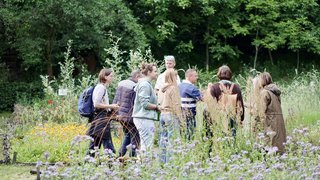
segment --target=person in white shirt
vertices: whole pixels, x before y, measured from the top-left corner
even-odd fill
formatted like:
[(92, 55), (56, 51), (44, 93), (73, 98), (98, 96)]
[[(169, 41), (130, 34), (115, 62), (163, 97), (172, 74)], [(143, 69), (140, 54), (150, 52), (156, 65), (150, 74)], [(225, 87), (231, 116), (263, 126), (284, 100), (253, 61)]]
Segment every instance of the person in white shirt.
[[(164, 56), (166, 70), (170, 69), (174, 69), (175, 65), (176, 65), (175, 58), (174, 56), (170, 55), (166, 56)], [(165, 72), (161, 73), (158, 77), (155, 85), (155, 89), (156, 93), (161, 89), (165, 82)], [(178, 74), (177, 77), (177, 83), (178, 85), (182, 82), (181, 81)]]
[(107, 88), (113, 80), (113, 74), (112, 69), (105, 69), (105, 68), (100, 71), (99, 76), (99, 83), (95, 87), (92, 95), (92, 99), (94, 106), (94, 117), (88, 132), (88, 135), (92, 137), (94, 141), (90, 142), (89, 149), (89, 156), (95, 156), (95, 153), (90, 151), (95, 149), (93, 148), (97, 146), (99, 150), (102, 144), (106, 150), (108, 149), (115, 153), (115, 149), (113, 145), (110, 126), (111, 122), (111, 118), (109, 117), (112, 111), (116, 111), (120, 108), (118, 104), (109, 104), (109, 98)]

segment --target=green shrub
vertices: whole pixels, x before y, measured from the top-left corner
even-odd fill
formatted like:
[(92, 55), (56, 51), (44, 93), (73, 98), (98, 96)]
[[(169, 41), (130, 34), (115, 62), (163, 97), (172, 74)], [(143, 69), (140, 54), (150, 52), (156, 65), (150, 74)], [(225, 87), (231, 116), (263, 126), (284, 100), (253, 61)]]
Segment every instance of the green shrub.
[(5, 111), (13, 111), (14, 104), (18, 102), (22, 102), (25, 104), (31, 104), (33, 101), (35, 99), (44, 97), (43, 88), (41, 83), (37, 82), (28, 83), (24, 82), (2, 82), (4, 83), (0, 83), (0, 112)]

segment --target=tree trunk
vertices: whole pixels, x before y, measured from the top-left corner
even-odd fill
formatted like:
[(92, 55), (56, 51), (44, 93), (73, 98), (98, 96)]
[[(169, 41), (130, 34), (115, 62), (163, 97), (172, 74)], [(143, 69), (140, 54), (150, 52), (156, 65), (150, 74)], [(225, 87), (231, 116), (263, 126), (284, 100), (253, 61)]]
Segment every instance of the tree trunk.
[(257, 57), (258, 59), (259, 46), (256, 45), (255, 48), (255, 52), (254, 65), (253, 69), (256, 69)]
[(209, 50), (208, 41), (206, 44), (206, 70), (209, 71)]
[[(209, 45), (207, 41), (206, 44), (206, 70), (209, 71)], [(209, 23), (207, 20), (207, 33), (209, 36)]]
[(52, 54), (54, 34), (54, 29), (52, 28), (49, 30), (48, 37), (46, 51), (46, 57), (47, 63), (46, 61), (47, 67), (47, 74), (49, 77), (49, 79), (52, 79), (53, 77), (52, 59)]
[(297, 71), (296, 69), (297, 73), (298, 73), (300, 61), (300, 54), (298, 49), (297, 51), (297, 68), (296, 66)]
[[(255, 52), (254, 65), (253, 69), (256, 69), (257, 59), (258, 58), (259, 46), (257, 45), (255, 45)], [(256, 32), (256, 37), (254, 38), (258, 39), (258, 35), (259, 31), (257, 29)]]
[(268, 52), (270, 60), (272, 65), (274, 65), (274, 63), (271, 50), (269, 49), (268, 48)]

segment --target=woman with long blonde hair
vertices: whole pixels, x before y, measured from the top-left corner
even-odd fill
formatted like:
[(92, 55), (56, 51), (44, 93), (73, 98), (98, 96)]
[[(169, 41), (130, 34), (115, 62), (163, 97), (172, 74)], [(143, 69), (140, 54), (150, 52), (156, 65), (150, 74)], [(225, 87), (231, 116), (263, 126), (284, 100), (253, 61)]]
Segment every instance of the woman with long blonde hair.
[(172, 136), (176, 135), (179, 129), (179, 124), (181, 125), (180, 121), (181, 119), (181, 102), (178, 85), (177, 84), (177, 73), (173, 69), (169, 69), (165, 71), (165, 83), (159, 91), (159, 97), (158, 102), (161, 108), (160, 123), (160, 146), (161, 150), (160, 159), (162, 163), (167, 163), (170, 157), (171, 152), (170, 151), (171, 146)]

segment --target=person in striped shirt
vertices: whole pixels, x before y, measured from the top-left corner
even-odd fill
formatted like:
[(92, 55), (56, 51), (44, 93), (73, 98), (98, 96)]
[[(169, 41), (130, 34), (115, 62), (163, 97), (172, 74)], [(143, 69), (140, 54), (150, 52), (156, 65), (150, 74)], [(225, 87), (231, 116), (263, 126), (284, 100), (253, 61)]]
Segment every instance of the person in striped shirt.
[[(196, 118), (195, 120), (196, 112), (196, 105), (197, 101), (202, 100), (202, 95), (200, 91), (195, 85), (197, 81), (198, 77), (198, 75), (195, 69), (188, 69), (185, 73), (185, 80), (181, 81), (183, 82), (179, 84), (180, 95), (181, 97), (181, 104), (183, 117), (185, 118), (186, 122), (186, 135), (188, 140), (194, 139), (193, 138), (194, 134), (194, 130), (196, 126)], [(183, 125), (179, 125), (182, 126), (183, 129)]]

